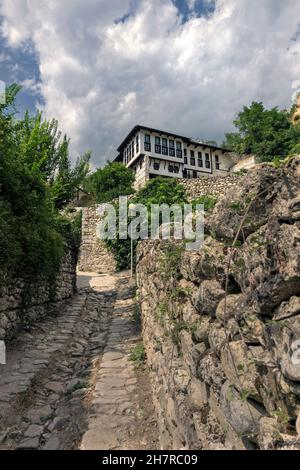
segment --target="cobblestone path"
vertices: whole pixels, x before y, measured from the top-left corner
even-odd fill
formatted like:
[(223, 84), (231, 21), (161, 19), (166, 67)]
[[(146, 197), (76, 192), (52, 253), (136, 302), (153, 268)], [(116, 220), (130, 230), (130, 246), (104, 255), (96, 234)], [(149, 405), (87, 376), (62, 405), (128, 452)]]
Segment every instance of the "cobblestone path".
[(135, 310), (134, 289), (126, 272), (115, 276), (91, 274), (79, 277), (79, 291), (45, 319), (17, 337), (8, 347), (6, 366), (0, 365), (0, 449), (157, 449), (156, 426), (147, 371), (136, 368), (129, 358), (130, 353), (140, 339), (132, 319)]

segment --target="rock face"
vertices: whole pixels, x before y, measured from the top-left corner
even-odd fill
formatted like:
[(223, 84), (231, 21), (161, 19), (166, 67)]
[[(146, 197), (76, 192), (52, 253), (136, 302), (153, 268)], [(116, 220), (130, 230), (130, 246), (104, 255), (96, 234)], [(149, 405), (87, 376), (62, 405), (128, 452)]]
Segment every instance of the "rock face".
[[(142, 312), (144, 342), (152, 375), (153, 391), (160, 429), (161, 444), (164, 449), (256, 449), (298, 448), (300, 396), (300, 158), (299, 155), (278, 169), (266, 164), (258, 165), (242, 179), (239, 188), (229, 189), (206, 220), (206, 239), (199, 251), (185, 251), (172, 241), (145, 241), (139, 244), (137, 256), (138, 296)], [(233, 246), (235, 236), (239, 241)]]
[(61, 264), (60, 271), (55, 279), (54, 283), (44, 278), (29, 280), (22, 278), (10, 278), (6, 275), (2, 280), (0, 288), (0, 340), (7, 340), (11, 338), (20, 327), (25, 327), (40, 319), (44, 316), (51, 310), (51, 306), (71, 296), (76, 290), (76, 270), (77, 254), (67, 249)]
[(100, 221), (100, 217), (97, 212), (101, 205), (87, 207), (82, 209), (82, 240), (78, 264), (79, 271), (92, 272), (111, 273), (115, 272), (115, 261), (112, 253), (108, 251), (104, 242), (98, 239), (96, 234), (97, 226)]

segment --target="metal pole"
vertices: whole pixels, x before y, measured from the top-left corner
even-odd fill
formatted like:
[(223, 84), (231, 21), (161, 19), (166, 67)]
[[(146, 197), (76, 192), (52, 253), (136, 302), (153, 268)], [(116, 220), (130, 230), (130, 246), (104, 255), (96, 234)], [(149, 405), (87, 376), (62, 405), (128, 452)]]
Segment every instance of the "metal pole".
[(132, 225), (131, 227), (130, 235), (131, 239), (131, 278), (133, 278), (133, 246), (132, 231)]

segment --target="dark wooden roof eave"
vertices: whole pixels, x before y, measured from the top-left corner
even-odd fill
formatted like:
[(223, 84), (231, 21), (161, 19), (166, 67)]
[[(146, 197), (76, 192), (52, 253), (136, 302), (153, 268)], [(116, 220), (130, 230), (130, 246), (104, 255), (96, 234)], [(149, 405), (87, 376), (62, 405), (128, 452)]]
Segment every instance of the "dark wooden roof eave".
[[(131, 140), (134, 135), (142, 129), (150, 132), (154, 132), (163, 135), (177, 139), (183, 140), (185, 142), (189, 145), (202, 146), (206, 148), (210, 148), (220, 150), (224, 153), (226, 152), (230, 152), (230, 150), (225, 148), (220, 147), (199, 142), (194, 141), (190, 138), (177, 134), (153, 128), (146, 126), (140, 125), (136, 125), (125, 138), (117, 149), (120, 154), (128, 141)], [(114, 160), (117, 161), (118, 157)]]

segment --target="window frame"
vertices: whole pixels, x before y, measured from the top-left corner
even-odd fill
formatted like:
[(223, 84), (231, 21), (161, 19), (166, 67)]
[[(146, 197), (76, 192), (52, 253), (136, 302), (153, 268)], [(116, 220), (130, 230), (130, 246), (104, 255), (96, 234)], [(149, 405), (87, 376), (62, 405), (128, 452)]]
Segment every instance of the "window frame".
[(211, 164), (210, 157), (209, 153), (205, 153), (205, 168), (207, 169), (211, 169)]

